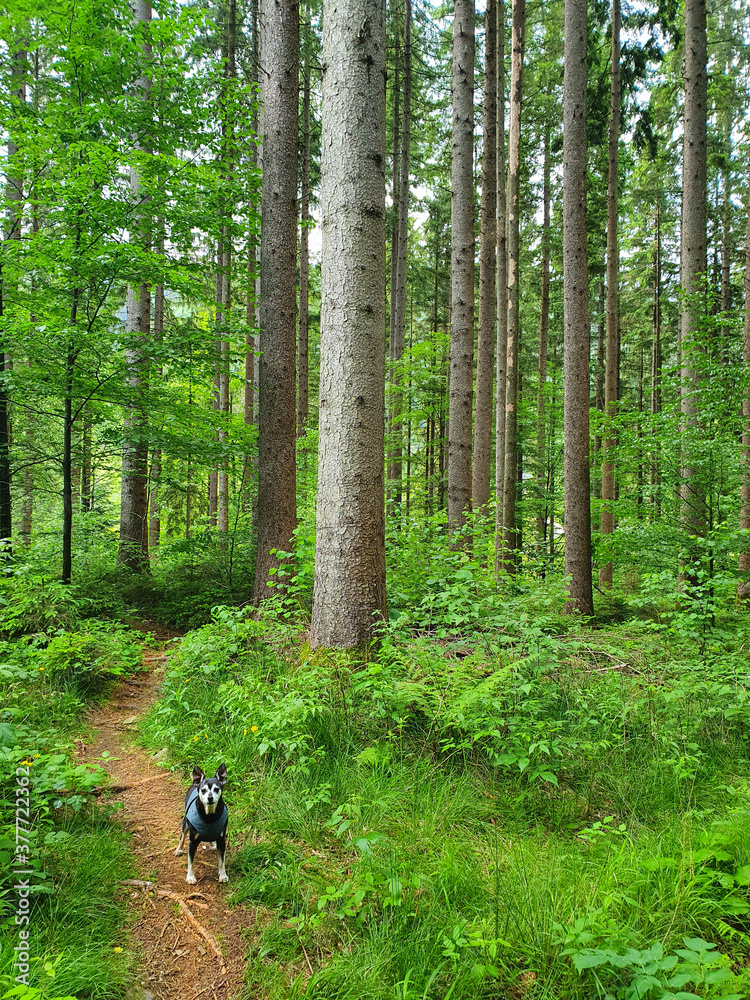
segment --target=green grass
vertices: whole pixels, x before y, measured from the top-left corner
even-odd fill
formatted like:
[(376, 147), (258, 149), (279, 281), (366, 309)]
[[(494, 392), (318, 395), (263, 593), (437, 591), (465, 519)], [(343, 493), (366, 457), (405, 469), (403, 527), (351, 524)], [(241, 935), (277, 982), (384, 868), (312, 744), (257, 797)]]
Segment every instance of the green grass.
[[(118, 885), (119, 879), (135, 877), (126, 833), (106, 819), (87, 814), (75, 817), (62, 827), (72, 836), (45, 851), (44, 862), (51, 892), (36, 895), (30, 917), (30, 971), (29, 984), (41, 990), (43, 997), (72, 996), (79, 998), (121, 998), (133, 982), (134, 957), (128, 946), (128, 926), (130, 919), (126, 899)], [(6, 925), (0, 957), (0, 967), (4, 976), (11, 980), (12, 949), (15, 942), (12, 927)]]
[(118, 625), (83, 619), (81, 609), (65, 589), (41, 580), (22, 581), (10, 592), (0, 614), (0, 630), (7, 638), (0, 643), (0, 915), (0, 985), (14, 987), (14, 946), (18, 944), (16, 866), (11, 864), (16, 846), (15, 813), (19, 776), (29, 781), (29, 867), (33, 868), (30, 920), (30, 987), (41, 991), (41, 997), (122, 998), (133, 981), (132, 960), (127, 943), (128, 910), (117, 882), (134, 874), (126, 834), (90, 794), (106, 778), (100, 768), (76, 763), (74, 738), (86, 735), (83, 720), (88, 704), (105, 699), (116, 679), (140, 667), (138, 636)]
[[(231, 806), (230, 865), (234, 902), (257, 906), (261, 931), (250, 950), (247, 982), (269, 998), (423, 998), (542, 997), (556, 1000), (663, 995), (671, 976), (697, 997), (742, 995), (750, 984), (750, 866), (750, 771), (742, 619), (735, 638), (709, 633), (699, 652), (682, 636), (635, 619), (597, 630), (569, 622), (559, 635), (551, 619), (523, 623), (516, 633), (467, 649), (465, 638), (439, 644), (404, 629), (387, 634), (377, 657), (364, 664), (306, 649), (280, 620), (250, 621), (227, 609), (211, 625), (187, 636), (171, 666), (161, 699), (142, 729), (149, 746), (167, 746), (179, 767), (228, 765)], [(643, 969), (654, 970), (663, 992), (642, 985)]]

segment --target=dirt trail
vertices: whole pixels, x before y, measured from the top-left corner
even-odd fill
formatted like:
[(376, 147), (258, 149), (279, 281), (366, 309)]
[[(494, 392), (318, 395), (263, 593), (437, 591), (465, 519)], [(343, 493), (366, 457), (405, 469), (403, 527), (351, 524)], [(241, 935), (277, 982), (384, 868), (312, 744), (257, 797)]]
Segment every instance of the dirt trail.
[[(122, 801), (124, 809), (116, 814), (131, 834), (138, 880), (156, 884), (146, 889), (137, 885), (122, 886), (138, 916), (132, 935), (141, 957), (137, 1000), (228, 1000), (241, 994), (247, 938), (253, 923), (252, 914), (240, 908), (229, 909), (226, 901), (231, 889), (231, 815), (228, 842), (229, 886), (218, 884), (216, 851), (198, 849), (195, 866), (198, 885), (186, 885), (186, 856), (175, 857), (187, 782), (158, 766), (148, 752), (133, 743), (137, 722), (156, 699), (166, 658), (162, 644), (176, 633), (140, 620), (133, 627), (153, 634), (162, 648), (144, 652), (147, 671), (121, 682), (107, 704), (93, 711), (88, 719), (95, 732), (89, 743), (79, 745), (79, 760), (91, 763), (100, 761), (112, 780), (104, 795), (108, 801)], [(99, 761), (106, 750), (112, 758)], [(206, 768), (221, 762), (205, 761)]]

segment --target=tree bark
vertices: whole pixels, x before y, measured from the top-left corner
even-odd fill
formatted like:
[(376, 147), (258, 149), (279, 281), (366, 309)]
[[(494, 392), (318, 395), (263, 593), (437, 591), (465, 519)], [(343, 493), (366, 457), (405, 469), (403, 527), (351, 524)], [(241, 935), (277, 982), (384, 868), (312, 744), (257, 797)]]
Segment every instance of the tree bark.
[(563, 132), (563, 217), (564, 340), (564, 459), (565, 525), (565, 574), (570, 578), (567, 613), (593, 614), (593, 587), (592, 583), (589, 448), (589, 353), (590, 347), (586, 199), (587, 166), (586, 151), (587, 29), (587, 0), (565, 0)]
[(451, 308), (448, 453), (448, 521), (453, 543), (461, 548), (467, 546), (468, 538), (458, 534), (466, 523), (471, 503), (472, 407), (474, 320), (474, 187), (473, 168), (474, 10), (473, 0), (454, 0), (452, 80), (452, 140), (451, 207), (452, 233), (451, 262)]
[(321, 193), (322, 255), (321, 280), (321, 350), (316, 561), (310, 641), (314, 647), (367, 648), (374, 625), (386, 618), (385, 563), (385, 438), (385, 205), (385, 14), (381, 0), (324, 0)]
[[(390, 232), (391, 250), (389, 285), (389, 351), (395, 335), (395, 320), (398, 254), (397, 249), (398, 213), (400, 190), (399, 178), (400, 164), (400, 111), (401, 89), (400, 75), (401, 69), (401, 37), (398, 28), (398, 7), (397, 0), (391, 0), (391, 8), (390, 19), (394, 29), (393, 79), (391, 85), (392, 102), (391, 189), (392, 207)], [(390, 437), (391, 406), (387, 406), (389, 424), (388, 433)], [(392, 380), (393, 374), (390, 370), (387, 379)]]
[[(546, 456), (546, 389), (549, 322), (550, 260), (551, 157), (551, 128), (548, 120), (544, 127), (543, 150), (543, 199), (542, 246), (539, 339), (537, 383), (537, 424), (535, 473), (538, 503), (536, 520), (537, 536), (541, 556), (546, 532), (547, 469)], [(551, 83), (546, 96), (551, 97)]]
[[(614, 531), (615, 472), (616, 435), (614, 427), (617, 415), (619, 370), (619, 339), (618, 335), (619, 307), (618, 285), (619, 281), (618, 206), (620, 115), (620, 35), (621, 21), (620, 0), (612, 0), (610, 117), (608, 151), (607, 234), (606, 291), (606, 357), (604, 399), (604, 430), (602, 452), (602, 503), (600, 528), (602, 536), (612, 535)], [(611, 589), (613, 584), (613, 562), (609, 560), (600, 568), (599, 584), (602, 589)]]
[(296, 270), (299, 38), (299, 7), (290, 0), (260, 0), (260, 72), (263, 113), (263, 181), (262, 185), (259, 413), (258, 541), (254, 595), (256, 603), (272, 595), (268, 585), (280, 564), (277, 551), (291, 552), (297, 520), (295, 451), (296, 433)]
[(472, 482), (472, 505), (475, 512), (487, 515), (489, 502), (495, 353), (497, 209), (497, 14), (495, 0), (488, 0), (485, 17), (485, 62), (483, 118), (482, 189), (481, 198), (479, 304)]
[[(750, 532), (750, 383), (746, 383), (742, 405), (742, 441), (741, 464), (742, 472), (740, 518), (740, 529)], [(750, 192), (748, 198), (748, 215), (745, 240), (744, 303), (743, 349), (742, 354), (746, 375), (750, 372)], [(739, 557), (739, 571), (742, 575), (738, 583), (737, 597), (744, 602), (750, 600), (750, 545), (746, 540)]]
[(399, 152), (397, 216), (395, 221), (396, 233), (392, 251), (395, 256), (395, 286), (391, 292), (394, 304), (392, 312), (393, 320), (389, 348), (391, 391), (391, 414), (389, 422), (389, 433), (391, 444), (387, 473), (388, 479), (395, 484), (394, 497), (400, 501), (402, 472), (403, 397), (401, 363), (405, 347), (407, 254), (410, 184), (411, 79), (412, 50), (411, 41), (412, 17), (411, 0), (404, 0), (404, 35), (401, 112)]
[(150, 294), (148, 285), (128, 286), (126, 326), (129, 344), (126, 353), (126, 375), (125, 380), (128, 403), (125, 414), (122, 462), (120, 534), (118, 561), (136, 572), (148, 572), (148, 418), (145, 398), (148, 384), (148, 357), (146, 351), (146, 342), (150, 334)]
[[(661, 410), (661, 243), (660, 209), (658, 201), (655, 208), (653, 271), (653, 300), (651, 370), (651, 387), (650, 410), (652, 421)], [(651, 494), (652, 520), (657, 520), (661, 512), (659, 461), (659, 438), (655, 436), (652, 441), (650, 477)]]
[[(162, 472), (162, 453), (160, 448), (155, 448), (152, 453), (149, 475), (149, 538), (148, 542), (149, 550), (159, 547), (161, 531), (159, 490)], [(155, 342), (160, 343), (163, 337), (164, 321), (164, 285), (161, 283), (156, 286), (154, 293), (154, 305), (152, 329), (152, 335)], [(159, 250), (162, 254), (164, 250), (163, 220), (160, 220)]]
[[(149, 373), (149, 363), (146, 345), (150, 335), (150, 288), (146, 282), (128, 286), (126, 308), (126, 328), (128, 344), (126, 350), (126, 388), (128, 399), (125, 412), (122, 463), (120, 532), (118, 561), (137, 573), (148, 572), (148, 415), (146, 401)], [(142, 187), (142, 182), (135, 168), (130, 169), (130, 183), (133, 203), (142, 203), (137, 216), (135, 237), (142, 246), (148, 246), (149, 240), (147, 198)], [(149, 27), (151, 20), (151, 6), (148, 0), (133, 0), (134, 25)], [(149, 101), (150, 77), (145, 74), (137, 82), (141, 100)], [(150, 43), (143, 42), (144, 63), (150, 61), (152, 52)], [(138, 139), (133, 141), (136, 149), (145, 149)]]
[[(229, 437), (229, 424), (231, 415), (230, 394), (231, 304), (231, 280), (233, 255), (232, 236), (232, 202), (222, 197), (222, 250), (217, 282), (217, 322), (219, 337), (219, 441), (223, 446), (217, 477), (217, 525), (221, 547), (226, 548), (229, 528), (229, 472), (226, 448)], [(236, 0), (227, 0), (227, 15), (226, 38), (224, 51), (222, 113), (222, 149), (223, 175), (227, 188), (231, 188), (234, 171), (234, 98), (233, 89), (236, 76), (235, 44), (236, 36)]]
[(680, 283), (682, 295), (680, 303), (680, 347), (682, 435), (681, 480), (681, 509), (682, 526), (686, 536), (681, 569), (681, 578), (688, 582), (694, 579), (699, 552), (693, 540), (706, 532), (706, 510), (702, 477), (696, 463), (699, 416), (698, 407), (699, 357), (702, 352), (701, 328), (705, 307), (705, 280), (707, 252), (706, 224), (707, 220), (706, 188), (707, 168), (707, 44), (705, 0), (685, 0), (685, 100), (684, 109)]
[[(72, 578), (72, 535), (73, 513), (72, 478), (72, 443), (74, 418), (73, 411), (73, 378), (76, 355), (74, 342), (69, 339), (66, 359), (63, 434), (63, 446), (62, 465), (63, 483), (62, 506), (63, 519), (62, 528), (62, 552), (61, 583), (70, 585)], [(70, 318), (72, 327), (76, 325), (79, 293), (77, 289), (73, 291), (73, 299)]]
[(507, 340), (507, 214), (505, 144), (505, 0), (497, 0), (497, 118), (496, 137), (497, 145), (496, 168), (497, 227), (496, 328), (495, 433), (495, 573), (500, 572), (503, 549), (503, 500), (505, 465), (505, 419)]
[[(243, 422), (246, 429), (255, 423), (256, 340), (257, 312), (257, 291), (258, 275), (257, 246), (252, 242), (248, 252), (247, 265), (246, 324), (245, 345), (243, 401)], [(251, 83), (257, 86), (259, 82), (258, 65), (258, 0), (251, 0), (250, 10), (251, 52)], [(249, 156), (252, 165), (257, 166), (259, 159), (259, 122), (258, 105), (254, 102), (251, 110), (253, 135), (250, 143)], [(243, 508), (247, 511), (251, 511), (252, 506), (247, 485), (251, 477), (252, 455), (245, 453), (243, 465)]]
[[(0, 385), (0, 551), (8, 558), (12, 553), (12, 496), (11, 491), (12, 477), (10, 452), (11, 440), (10, 417), (10, 400), (6, 383), (4, 379)], [(20, 152), (14, 137), (15, 133), (12, 129), (7, 141), (8, 164), (6, 174), (7, 179), (5, 192), (6, 212), (4, 235), (5, 240), (20, 247), (23, 198), (23, 175)], [(10, 97), (11, 113), (14, 117), (26, 101), (26, 84), (28, 53), (21, 39), (15, 39), (10, 56)], [(9, 277), (7, 270), (0, 265), (0, 368), (5, 369), (10, 358), (8, 336), (6, 332), (10, 290), (15, 284)]]
[[(311, 87), (311, 57), (308, 43), (305, 47), (303, 71), (302, 128), (300, 206), (299, 282), (298, 355), (297, 428), (297, 436), (302, 438), (305, 434), (309, 411), (309, 236), (310, 214), (310, 113)], [(312, 31), (310, 27), (306, 25), (305, 32)]]
[(514, 573), (516, 569), (516, 553), (519, 543), (516, 527), (516, 502), (518, 487), (518, 420), (520, 312), (520, 179), (521, 157), (520, 153), (526, 8), (525, 0), (512, 0), (512, 41), (507, 196), (507, 350), (506, 373), (505, 462), (503, 489), (503, 551), (501, 566), (505, 572)]

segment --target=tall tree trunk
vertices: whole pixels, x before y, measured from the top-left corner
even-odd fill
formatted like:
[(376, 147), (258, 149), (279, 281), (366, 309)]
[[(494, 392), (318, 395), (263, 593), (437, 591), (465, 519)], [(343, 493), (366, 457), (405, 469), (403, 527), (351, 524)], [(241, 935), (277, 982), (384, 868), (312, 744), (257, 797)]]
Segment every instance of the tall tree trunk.
[[(34, 467), (30, 462), (23, 471), (23, 489), (21, 513), (21, 527), (20, 534), (22, 543), (25, 548), (29, 548), (31, 541), (33, 518), (34, 490)], [(24, 439), (26, 453), (30, 456), (35, 449), (36, 427), (36, 415), (29, 410), (26, 415), (26, 425)], [(85, 443), (86, 425), (84, 425), (84, 454), (85, 452)], [(31, 361), (28, 361), (29, 367), (31, 367)]]
[[(73, 429), (75, 418), (73, 404), (73, 385), (77, 352), (75, 337), (68, 338), (65, 365), (65, 388), (64, 397), (62, 473), (63, 479), (62, 506), (62, 552), (61, 583), (70, 584), (72, 577), (73, 485), (72, 481)], [(78, 321), (78, 313), (81, 294), (79, 287), (71, 291), (70, 329), (74, 331)], [(75, 248), (78, 253), (81, 244), (80, 221), (83, 209), (79, 209), (75, 235)]]
[[(742, 441), (741, 464), (742, 471), (740, 521), (740, 528), (750, 533), (750, 380), (748, 380), (744, 390), (742, 406)], [(748, 214), (745, 241), (744, 302), (743, 350), (742, 354), (746, 377), (750, 371), (750, 191), (748, 197)], [(745, 548), (740, 552), (738, 569), (742, 575), (738, 583), (737, 596), (743, 601), (750, 601), (750, 544), (745, 542)]]
[[(217, 477), (217, 525), (221, 547), (226, 547), (229, 525), (229, 470), (226, 448), (229, 437), (229, 425), (231, 413), (230, 399), (231, 277), (233, 256), (232, 235), (232, 208), (231, 199), (222, 198), (222, 251), (218, 275), (217, 322), (219, 337), (219, 441), (223, 447)], [(234, 170), (234, 83), (236, 76), (235, 45), (236, 33), (236, 0), (226, 0), (226, 39), (224, 52), (222, 112), (222, 147), (223, 177), (227, 188), (231, 189)]]
[(565, 0), (563, 132), (563, 216), (564, 341), (564, 467), (565, 513), (565, 575), (570, 578), (567, 612), (593, 614), (593, 591), (591, 561), (591, 527), (589, 449), (589, 361), (590, 339), (588, 298), (586, 113), (587, 65), (587, 0)]
[(87, 405), (84, 410), (83, 417), (84, 422), (82, 434), (81, 488), (81, 511), (89, 511), (93, 509), (92, 499), (93, 479), (92, 427), (92, 418), (90, 409)]
[(385, 302), (385, 10), (380, 0), (324, 0), (321, 197), (322, 234), (320, 415), (316, 561), (310, 641), (313, 646), (364, 648), (371, 642), (373, 626), (387, 617), (385, 582), (385, 484), (384, 480)]
[[(389, 351), (395, 335), (395, 319), (398, 255), (397, 249), (398, 219), (400, 188), (399, 180), (400, 162), (400, 142), (401, 58), (401, 37), (398, 28), (398, 0), (391, 0), (391, 11), (390, 16), (394, 31), (393, 79), (391, 86), (393, 105), (392, 114), (391, 179), (391, 189), (392, 207), (390, 236), (391, 240), (391, 252), (389, 286)], [(390, 404), (388, 408), (388, 435), (390, 436), (391, 408)], [(393, 377), (393, 371), (389, 369), (388, 378), (390, 382)]]
[[(148, 572), (148, 417), (146, 401), (149, 373), (147, 342), (150, 336), (150, 288), (146, 282), (128, 286), (126, 310), (126, 388), (128, 400), (125, 411), (122, 462), (120, 534), (118, 560), (135, 572)], [(142, 247), (149, 244), (147, 197), (136, 169), (131, 167), (130, 182), (133, 204), (142, 204), (136, 216), (135, 237)], [(149, 27), (151, 20), (151, 6), (148, 0), (132, 0), (135, 27)], [(145, 72), (137, 82), (141, 100), (149, 101), (150, 78)], [(144, 42), (142, 51), (145, 64), (151, 61), (152, 50), (149, 42)], [(144, 149), (139, 140), (134, 140), (135, 148)]]
[(304, 437), (309, 411), (309, 236), (310, 214), (310, 112), (311, 90), (311, 57), (309, 41), (309, 35), (312, 29), (309, 25), (305, 25), (305, 48), (303, 68), (302, 134), (301, 160), (299, 277), (298, 360), (297, 425), (297, 437)]
[(230, 275), (232, 258), (231, 239), (231, 227), (225, 224), (222, 236), (223, 251), (221, 255), (221, 270), (218, 277), (219, 297), (217, 301), (218, 349), (218, 372), (219, 392), (218, 396), (219, 422), (218, 438), (221, 451), (221, 455), (217, 469), (216, 523), (220, 548), (226, 548), (229, 518), (229, 478), (226, 448), (229, 436), (230, 402), (230, 335), (228, 329), (230, 323), (231, 279)]
[[(158, 547), (160, 543), (161, 526), (160, 517), (160, 501), (159, 494), (162, 471), (162, 453), (160, 448), (155, 448), (152, 453), (151, 463), (149, 473), (149, 539), (148, 544), (150, 550)], [(164, 285), (160, 283), (155, 287), (152, 333), (155, 342), (159, 343), (163, 340), (164, 318)], [(164, 250), (164, 240), (162, 224), (163, 220), (160, 220), (159, 250), (162, 254)]]
[(497, 224), (496, 329), (495, 429), (495, 490), (496, 498), (495, 521), (495, 573), (500, 572), (503, 549), (503, 501), (505, 466), (506, 365), (507, 361), (507, 215), (505, 141), (505, 0), (497, 0), (497, 93), (496, 97), (497, 117), (496, 138), (497, 144), (496, 171)]
[(148, 360), (146, 342), (150, 334), (150, 295), (148, 285), (129, 286), (127, 297), (127, 319), (128, 347), (126, 351), (126, 376), (125, 380), (128, 403), (125, 414), (122, 462), (120, 535), (118, 561), (136, 572), (143, 572), (148, 570), (148, 418), (145, 398), (148, 385)]
[[(540, 311), (537, 387), (537, 426), (535, 475), (537, 490), (537, 504), (536, 528), (540, 551), (543, 546), (546, 529), (546, 504), (547, 500), (546, 483), (546, 387), (549, 320), (550, 264), (551, 153), (551, 128), (548, 120), (544, 127), (543, 150), (543, 209)], [(551, 82), (546, 97), (551, 98)]]
[[(643, 337), (641, 332), (638, 339), (637, 399), (638, 424), (637, 437), (637, 454), (638, 464), (637, 468), (636, 505), (637, 516), (640, 520), (643, 515), (645, 473), (643, 441), (644, 387), (645, 361), (645, 354)], [(618, 495), (616, 491), (615, 500)]]
[(518, 489), (518, 422), (520, 307), (520, 155), (526, 8), (525, 0), (512, 0), (512, 41), (507, 196), (507, 317), (506, 406), (505, 431), (505, 464), (503, 494), (503, 546), (502, 569), (509, 573), (515, 573), (518, 542), (516, 526), (516, 501)]
[[(618, 401), (619, 359), (619, 296), (618, 292), (619, 274), (618, 209), (620, 114), (620, 39), (621, 19), (620, 0), (612, 0), (611, 76), (608, 157), (606, 298), (606, 352), (603, 449), (602, 456), (602, 491), (601, 536), (613, 535), (614, 530), (616, 422)], [(600, 569), (599, 582), (601, 589), (611, 589), (613, 584), (613, 562), (609, 560)]]
[[(218, 497), (218, 467), (214, 466), (209, 473), (208, 484), (208, 526), (215, 529), (217, 525)], [(219, 400), (220, 389), (219, 384), (218, 365), (217, 367), (212, 404), (213, 411), (218, 414), (220, 405)], [(219, 435), (218, 430), (214, 430), (214, 441), (218, 441)]]
[(260, 0), (260, 70), (263, 113), (263, 164), (261, 246), (259, 465), (258, 490), (258, 539), (254, 595), (256, 603), (272, 595), (268, 583), (280, 564), (277, 551), (291, 552), (297, 520), (295, 451), (296, 435), (296, 264), (299, 40), (299, 7), (290, 0)]
[(680, 343), (682, 438), (681, 481), (681, 516), (685, 542), (681, 571), (682, 578), (687, 581), (695, 580), (699, 555), (694, 539), (706, 533), (706, 510), (703, 479), (696, 462), (699, 416), (698, 407), (699, 357), (702, 352), (701, 329), (704, 310), (707, 249), (706, 225), (707, 219), (707, 41), (705, 0), (685, 0), (685, 96), (684, 111), (680, 283), (682, 295), (680, 309)]
[[(2, 378), (0, 386), (0, 551), (8, 558), (12, 552), (12, 522), (10, 401), (6, 381)], [(14, 129), (7, 140), (8, 163), (6, 173), (7, 180), (5, 193), (6, 211), (4, 239), (20, 247), (23, 198), (23, 173), (19, 148), (14, 139)], [(14, 39), (10, 60), (10, 96), (11, 114), (14, 118), (26, 102), (26, 83), (28, 56), (25, 46), (20, 39)], [(0, 263), (0, 368), (7, 369), (11, 357), (7, 329), (10, 292), (15, 283), (9, 276), (7, 268)]]
[(483, 119), (482, 188), (481, 198), (479, 304), (472, 480), (472, 504), (474, 511), (487, 516), (489, 503), (495, 350), (497, 209), (497, 16), (495, 0), (488, 0), (485, 17), (485, 63)]
[(449, 379), (448, 483), (448, 514), (449, 530), (456, 544), (462, 547), (467, 545), (467, 538), (456, 535), (466, 523), (471, 501), (472, 403), (474, 322), (474, 182), (473, 171), (474, 7), (473, 0), (454, 0), (452, 80), (452, 140), (451, 213), (452, 224), (450, 368)]
[[(661, 410), (661, 391), (660, 387), (661, 373), (661, 244), (660, 209), (658, 200), (655, 209), (655, 229), (653, 271), (654, 275), (652, 348), (651, 357), (651, 387), (650, 410), (653, 425), (656, 423), (655, 418)], [(652, 500), (653, 520), (658, 520), (661, 513), (661, 503), (659, 487), (659, 444), (658, 437), (654, 436), (652, 443), (652, 454), (650, 476)]]
[[(72, 443), (74, 418), (72, 397), (74, 368), (76, 356), (74, 343), (70, 340), (66, 357), (62, 463), (63, 483), (62, 509), (63, 507), (61, 583), (70, 584), (72, 577), (72, 533), (73, 511), (72, 456)], [(75, 290), (73, 294), (73, 304), (71, 312), (71, 328), (76, 324), (79, 291)]]
[[(244, 370), (243, 405), (243, 422), (246, 429), (255, 423), (256, 342), (257, 310), (257, 296), (256, 291), (259, 281), (259, 273), (256, 244), (252, 243), (248, 252), (247, 269), (246, 323)], [(257, 86), (259, 82), (258, 65), (258, 0), (251, 0), (250, 9), (251, 51), (251, 83)], [(259, 160), (259, 117), (257, 104), (253, 102), (251, 115), (254, 136), (250, 143), (249, 158), (253, 165), (257, 167)], [(251, 477), (252, 456), (246, 453), (243, 462), (243, 482), (246, 487)], [(246, 512), (251, 510), (250, 492), (246, 488), (243, 492), (243, 506)]]
[(394, 304), (392, 312), (393, 320), (389, 349), (391, 387), (391, 416), (389, 422), (389, 432), (391, 443), (387, 474), (389, 480), (394, 481), (396, 499), (400, 500), (401, 494), (402, 464), (403, 402), (401, 363), (405, 345), (407, 254), (410, 181), (411, 76), (412, 51), (411, 40), (412, 18), (411, 0), (404, 0), (404, 33), (402, 95), (399, 153), (397, 218), (394, 222), (396, 233), (393, 249), (396, 258), (395, 285), (391, 292)]

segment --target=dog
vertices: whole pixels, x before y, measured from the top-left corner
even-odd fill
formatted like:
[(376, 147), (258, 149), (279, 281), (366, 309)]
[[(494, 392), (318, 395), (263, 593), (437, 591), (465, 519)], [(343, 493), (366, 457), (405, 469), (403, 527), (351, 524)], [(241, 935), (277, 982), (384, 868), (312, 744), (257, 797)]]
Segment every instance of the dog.
[(223, 798), (223, 790), (227, 783), (226, 767), (223, 763), (212, 778), (208, 778), (197, 764), (193, 769), (193, 782), (185, 797), (185, 811), (180, 839), (174, 854), (178, 856), (183, 854), (183, 844), (189, 832), (188, 861), (186, 882), (191, 885), (196, 883), (193, 864), (198, 844), (203, 842), (211, 845), (212, 849), (218, 849), (219, 857), (218, 878), (219, 882), (228, 882), (228, 876), (225, 868), (226, 834), (228, 819), (228, 810)]

